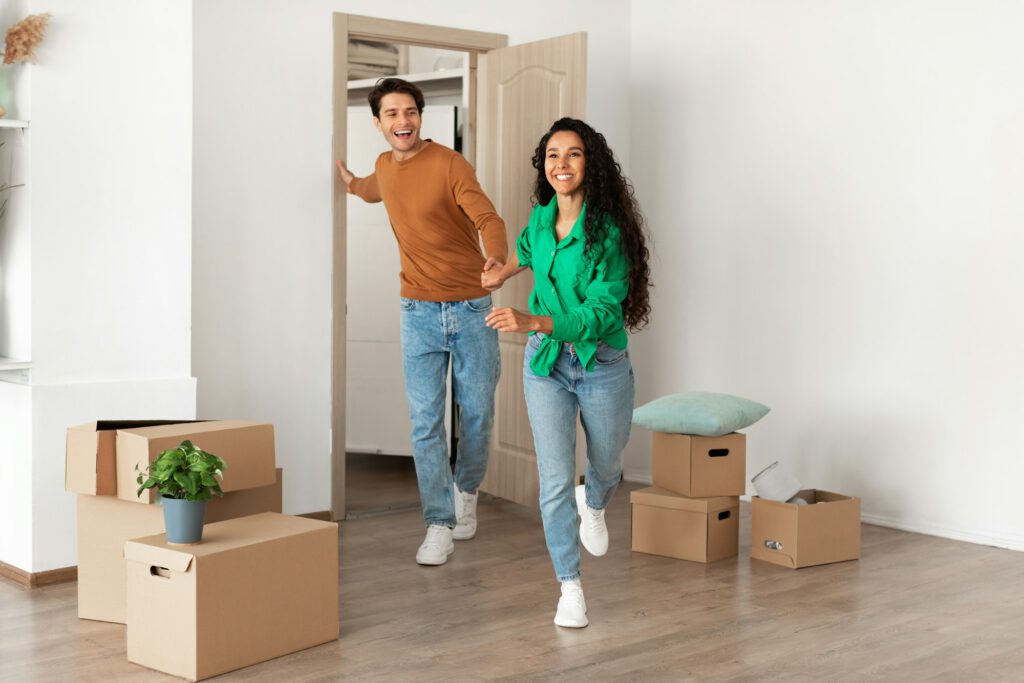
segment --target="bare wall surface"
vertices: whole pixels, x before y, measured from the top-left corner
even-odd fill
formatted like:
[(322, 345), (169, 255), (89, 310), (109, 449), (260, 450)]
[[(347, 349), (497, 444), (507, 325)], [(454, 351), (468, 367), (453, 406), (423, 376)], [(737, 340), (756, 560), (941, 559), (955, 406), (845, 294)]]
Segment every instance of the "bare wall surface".
[(767, 403), (774, 411), (748, 432), (749, 474), (778, 458), (807, 485), (863, 496), (864, 519), (911, 530), (1024, 549), (1024, 511), (1016, 488), (1024, 475), (1024, 458), (1011, 428), (1024, 422), (1024, 317), (1024, 192), (1024, 53), (1019, 36), (1024, 7), (1006, 2), (685, 2), (669, 4), (640, 0), (633, 3), (630, 91), (634, 176), (656, 237), (654, 324), (646, 341), (659, 369), (648, 378), (654, 396), (692, 388), (738, 393)]

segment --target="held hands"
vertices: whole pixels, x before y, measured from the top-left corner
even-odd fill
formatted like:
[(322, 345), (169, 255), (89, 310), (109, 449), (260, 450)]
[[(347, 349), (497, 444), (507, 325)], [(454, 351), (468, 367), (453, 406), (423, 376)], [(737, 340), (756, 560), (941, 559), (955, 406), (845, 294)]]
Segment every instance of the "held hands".
[(488, 291), (495, 291), (501, 287), (505, 279), (503, 276), (504, 264), (493, 257), (489, 257), (486, 262), (481, 277), (481, 286)]

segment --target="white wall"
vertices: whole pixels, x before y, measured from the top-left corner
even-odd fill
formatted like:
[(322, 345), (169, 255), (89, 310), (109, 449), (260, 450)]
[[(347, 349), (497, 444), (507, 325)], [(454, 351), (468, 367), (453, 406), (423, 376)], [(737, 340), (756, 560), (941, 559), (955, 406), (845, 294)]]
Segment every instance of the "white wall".
[(17, 403), (3, 417), (4, 434), (13, 415), (21, 416), (17, 440), (25, 449), (17, 453), (30, 468), (30, 511), (20, 508), (13, 519), (20, 529), (31, 529), (31, 549), (8, 558), (2, 546), (0, 559), (32, 573), (76, 564), (74, 496), (64, 491), (64, 434), (67, 426), (101, 418), (193, 417), (195, 409), (195, 384), (190, 375), (191, 61), (191, 5), (173, 0), (108, 0), (86, 3), (65, 0), (30, 3), (29, 12), (50, 12), (53, 16), (31, 72), (31, 87), (18, 112), (31, 117), (28, 187), (31, 242), (31, 376), (29, 385), (4, 387), (5, 401)]
[(624, 157), (628, 151), (628, 101), (622, 97), (628, 74), (629, 5), (625, 0), (594, 2), (575, 0), (559, 5), (530, 0), (502, 12), (485, 3), (450, 0), (428, 3), (405, 1), (382, 4), (370, 0), (292, 3), (281, 0), (205, 0), (194, 5), (195, 97), (193, 371), (198, 380), (198, 411), (201, 417), (236, 416), (272, 421), (277, 425), (278, 462), (286, 470), (284, 505), (288, 513), (326, 510), (330, 508), (329, 448), (330, 370), (331, 195), (333, 163), (331, 156), (332, 12), (337, 11), (501, 33), (516, 43), (579, 31), (589, 32), (589, 117)]
[(634, 176), (656, 238), (654, 323), (646, 341), (658, 371), (647, 375), (652, 396), (692, 388), (743, 394), (772, 406), (772, 413), (748, 432), (748, 472), (780, 459), (806, 484), (862, 496), (866, 521), (1024, 550), (1024, 513), (1017, 488), (1024, 475), (1024, 459), (1012, 428), (1024, 422), (1024, 317), (1024, 89), (1023, 6), (993, 1), (742, 2), (633, 2), (631, 87)]

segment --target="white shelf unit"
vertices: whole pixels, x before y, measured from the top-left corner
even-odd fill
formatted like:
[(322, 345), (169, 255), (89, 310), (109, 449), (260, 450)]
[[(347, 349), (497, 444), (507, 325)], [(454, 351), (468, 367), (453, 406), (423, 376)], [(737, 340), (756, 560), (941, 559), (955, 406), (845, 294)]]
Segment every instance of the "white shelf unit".
[[(27, 360), (10, 358), (0, 355), (0, 381), (23, 383), (28, 380), (28, 373), (32, 365), (31, 361)], [(0, 130), (7, 129), (19, 129), (23, 132), (29, 128), (29, 121), (16, 119), (0, 119)], [(3, 269), (0, 267), (0, 275), (3, 275)]]
[[(400, 74), (395, 77), (417, 84), (426, 96), (455, 95), (461, 94), (466, 87), (468, 71), (465, 67), (447, 70), (409, 74)], [(369, 78), (367, 79), (353, 80), (348, 82), (350, 101), (354, 98), (365, 97), (380, 78)]]

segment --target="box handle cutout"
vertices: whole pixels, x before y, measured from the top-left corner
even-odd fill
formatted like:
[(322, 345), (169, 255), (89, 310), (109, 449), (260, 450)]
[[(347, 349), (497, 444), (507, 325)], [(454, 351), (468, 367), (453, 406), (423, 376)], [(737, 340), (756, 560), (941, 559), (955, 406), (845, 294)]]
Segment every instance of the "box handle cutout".
[(150, 566), (150, 575), (167, 579), (171, 578), (170, 572), (167, 568), (163, 567), (154, 566)]
[(718, 518), (719, 520), (723, 520), (727, 519), (731, 517), (731, 511), (729, 510), (725, 510), (727, 511), (722, 511), (718, 513)]
[(717, 448), (709, 450), (709, 457), (726, 457), (729, 453), (729, 448)]
[(783, 544), (779, 541), (769, 539), (764, 542), (765, 547), (771, 550), (782, 550)]

